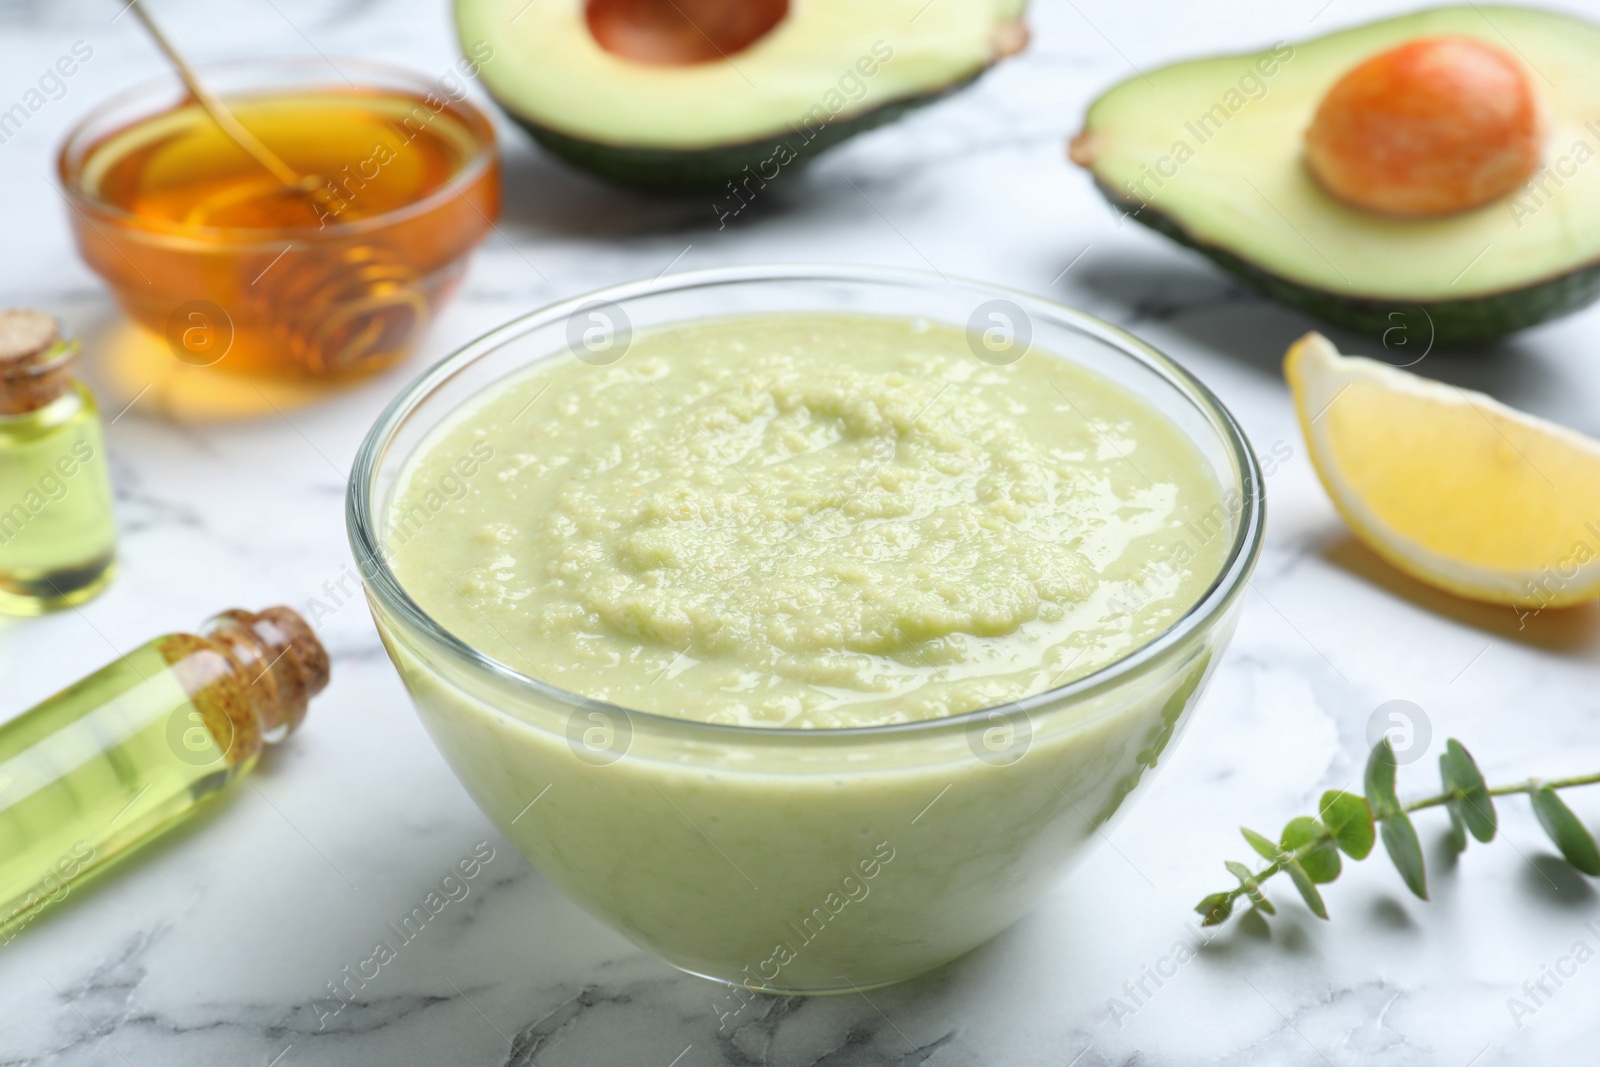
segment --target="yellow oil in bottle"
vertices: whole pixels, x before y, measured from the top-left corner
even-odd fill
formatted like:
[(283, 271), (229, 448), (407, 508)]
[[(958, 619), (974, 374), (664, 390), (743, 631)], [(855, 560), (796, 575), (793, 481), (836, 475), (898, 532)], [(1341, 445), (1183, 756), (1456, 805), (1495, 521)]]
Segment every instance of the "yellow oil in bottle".
[(29, 614), (82, 602), (98, 591), (110, 577), (114, 559), (115, 532), (99, 417), (93, 397), (81, 383), (74, 383), (66, 397), (26, 416), (0, 417), (0, 613)]
[(7, 941), (91, 875), (166, 829), (254, 766), (265, 742), (281, 740), (303, 717), (308, 699), (327, 683), (327, 655), (301, 619), (285, 608), (274, 608), (258, 614), (234, 611), (216, 617), (202, 635), (174, 634), (155, 639), (0, 727), (0, 942)]
[(102, 589), (112, 576), (116, 535), (100, 418), (92, 392), (73, 376), (78, 346), (59, 337), (54, 320), (36, 311), (13, 310), (0, 313), (0, 614), (31, 615), (81, 603)]

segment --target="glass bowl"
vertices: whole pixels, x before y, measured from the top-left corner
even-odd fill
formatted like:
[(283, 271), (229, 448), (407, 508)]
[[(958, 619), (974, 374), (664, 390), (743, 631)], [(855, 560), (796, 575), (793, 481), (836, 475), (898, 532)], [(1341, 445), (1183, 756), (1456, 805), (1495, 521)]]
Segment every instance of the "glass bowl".
[[(1173, 361), (1128, 334), (1083, 313), (1018, 292), (898, 270), (799, 266), (713, 270), (620, 286), (529, 313), (468, 345), (417, 379), (382, 414), (357, 455), (347, 502), (348, 531), (378, 629), (430, 734), (477, 804), (544, 875), (605, 923), (684, 971), (778, 993), (842, 992), (895, 982), (954, 959), (1002, 931), (1030, 908), (1169, 751), (1228, 637), (1261, 544), (1264, 510), (1259, 467), (1238, 424), (1209, 391)], [(627, 710), (553, 688), (460, 641), (414, 603), (387, 563), (386, 543), (398, 528), (381, 520), (404, 462), (448, 415), (481, 390), (541, 359), (595, 359), (594, 338), (729, 314), (844, 311), (965, 324), (975, 345), (997, 308), (1041, 350), (1091, 368), (1156, 406), (1194, 442), (1226, 494), (1216, 535), (1229, 539), (1225, 565), (1203, 597), (1162, 635), (1091, 675), (1013, 703), (944, 719), (855, 729), (776, 729), (708, 724)]]
[[(371, 111), (373, 140), (348, 145), (349, 161), (326, 178), (319, 225), (243, 227), (172, 221), (131, 212), (101, 196), (119, 161), (150, 151), (207, 120), (175, 74), (152, 79), (99, 106), (69, 134), (59, 153), (58, 170), (78, 251), (89, 266), (107, 282), (128, 316), (166, 340), (174, 355), (185, 363), (247, 372), (326, 376), (370, 373), (407, 356), (464, 274), (466, 256), (494, 224), (500, 205), (500, 168), (492, 125), (466, 98), (457, 77), (436, 80), (399, 68), (363, 60), (309, 58), (254, 61), (200, 68), (202, 76), (223, 101), (278, 102), (312, 100)], [(456, 165), (445, 181), (419, 198), (387, 211), (341, 220), (338, 216), (385, 167), (423, 168), (441, 165), (421, 153), (446, 146)]]

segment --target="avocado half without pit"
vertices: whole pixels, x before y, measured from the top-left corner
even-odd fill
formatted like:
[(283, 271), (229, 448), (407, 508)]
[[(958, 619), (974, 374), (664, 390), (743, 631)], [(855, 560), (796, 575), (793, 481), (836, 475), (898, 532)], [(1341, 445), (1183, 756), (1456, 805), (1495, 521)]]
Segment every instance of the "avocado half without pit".
[(1179, 63), (1129, 79), (1097, 98), (1068, 150), (1120, 212), (1199, 252), (1276, 298), (1333, 323), (1382, 337), (1391, 346), (1486, 341), (1579, 309), (1600, 294), (1600, 26), (1552, 11), (1471, 5), (1425, 11), (1262, 51)]
[(495, 100), (546, 149), (574, 164), (624, 185), (671, 190), (749, 183), (751, 191), (812, 155), (968, 84), (998, 60), (1025, 47), (1022, 0), (749, 0), (455, 0), (456, 25), (466, 54), (491, 57), (481, 63), (480, 78)]

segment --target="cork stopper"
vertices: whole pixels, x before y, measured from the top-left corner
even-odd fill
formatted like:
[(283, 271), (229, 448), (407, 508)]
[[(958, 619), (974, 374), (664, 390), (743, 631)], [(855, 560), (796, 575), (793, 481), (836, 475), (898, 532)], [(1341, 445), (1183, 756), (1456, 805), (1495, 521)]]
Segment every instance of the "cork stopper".
[(36, 410), (55, 400), (67, 391), (79, 351), (78, 344), (64, 342), (54, 319), (40, 312), (27, 309), (12, 309), (0, 313), (0, 415), (20, 415)]
[(265, 687), (269, 699), (264, 701), (261, 728), (265, 740), (276, 742), (296, 728), (305, 717), (310, 698), (324, 690), (330, 678), (330, 664), (327, 652), (307, 622), (289, 607), (277, 606), (253, 613), (238, 609), (228, 610), (209, 620), (203, 633), (209, 638), (223, 642), (251, 675), (250, 684)]

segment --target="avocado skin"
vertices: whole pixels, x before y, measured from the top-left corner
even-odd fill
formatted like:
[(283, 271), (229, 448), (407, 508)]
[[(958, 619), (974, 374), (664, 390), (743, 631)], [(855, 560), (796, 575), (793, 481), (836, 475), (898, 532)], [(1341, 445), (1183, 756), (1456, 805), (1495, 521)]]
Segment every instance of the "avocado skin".
[(1232, 252), (1194, 238), (1177, 220), (1146, 203), (1141, 209), (1098, 180), (1095, 186), (1120, 213), (1203, 255), (1272, 298), (1305, 311), (1329, 323), (1402, 345), (1415, 338), (1418, 343), (1463, 344), (1484, 343), (1579, 310), (1600, 299), (1600, 261), (1528, 286), (1478, 297), (1444, 301), (1401, 301), (1349, 296), (1295, 282), (1262, 268)]
[(713, 190), (740, 179), (753, 178), (764, 185), (779, 175), (762, 177), (759, 166), (772, 160), (783, 144), (797, 157), (780, 166), (779, 174), (804, 163), (821, 152), (853, 136), (895, 120), (907, 112), (939, 100), (971, 84), (985, 72), (980, 71), (941, 89), (897, 100), (821, 127), (808, 141), (798, 130), (768, 139), (696, 149), (670, 149), (621, 146), (574, 137), (520, 116), (509, 103), (496, 97), (503, 111), (548, 151), (571, 164), (620, 185), (639, 190), (668, 193)]

